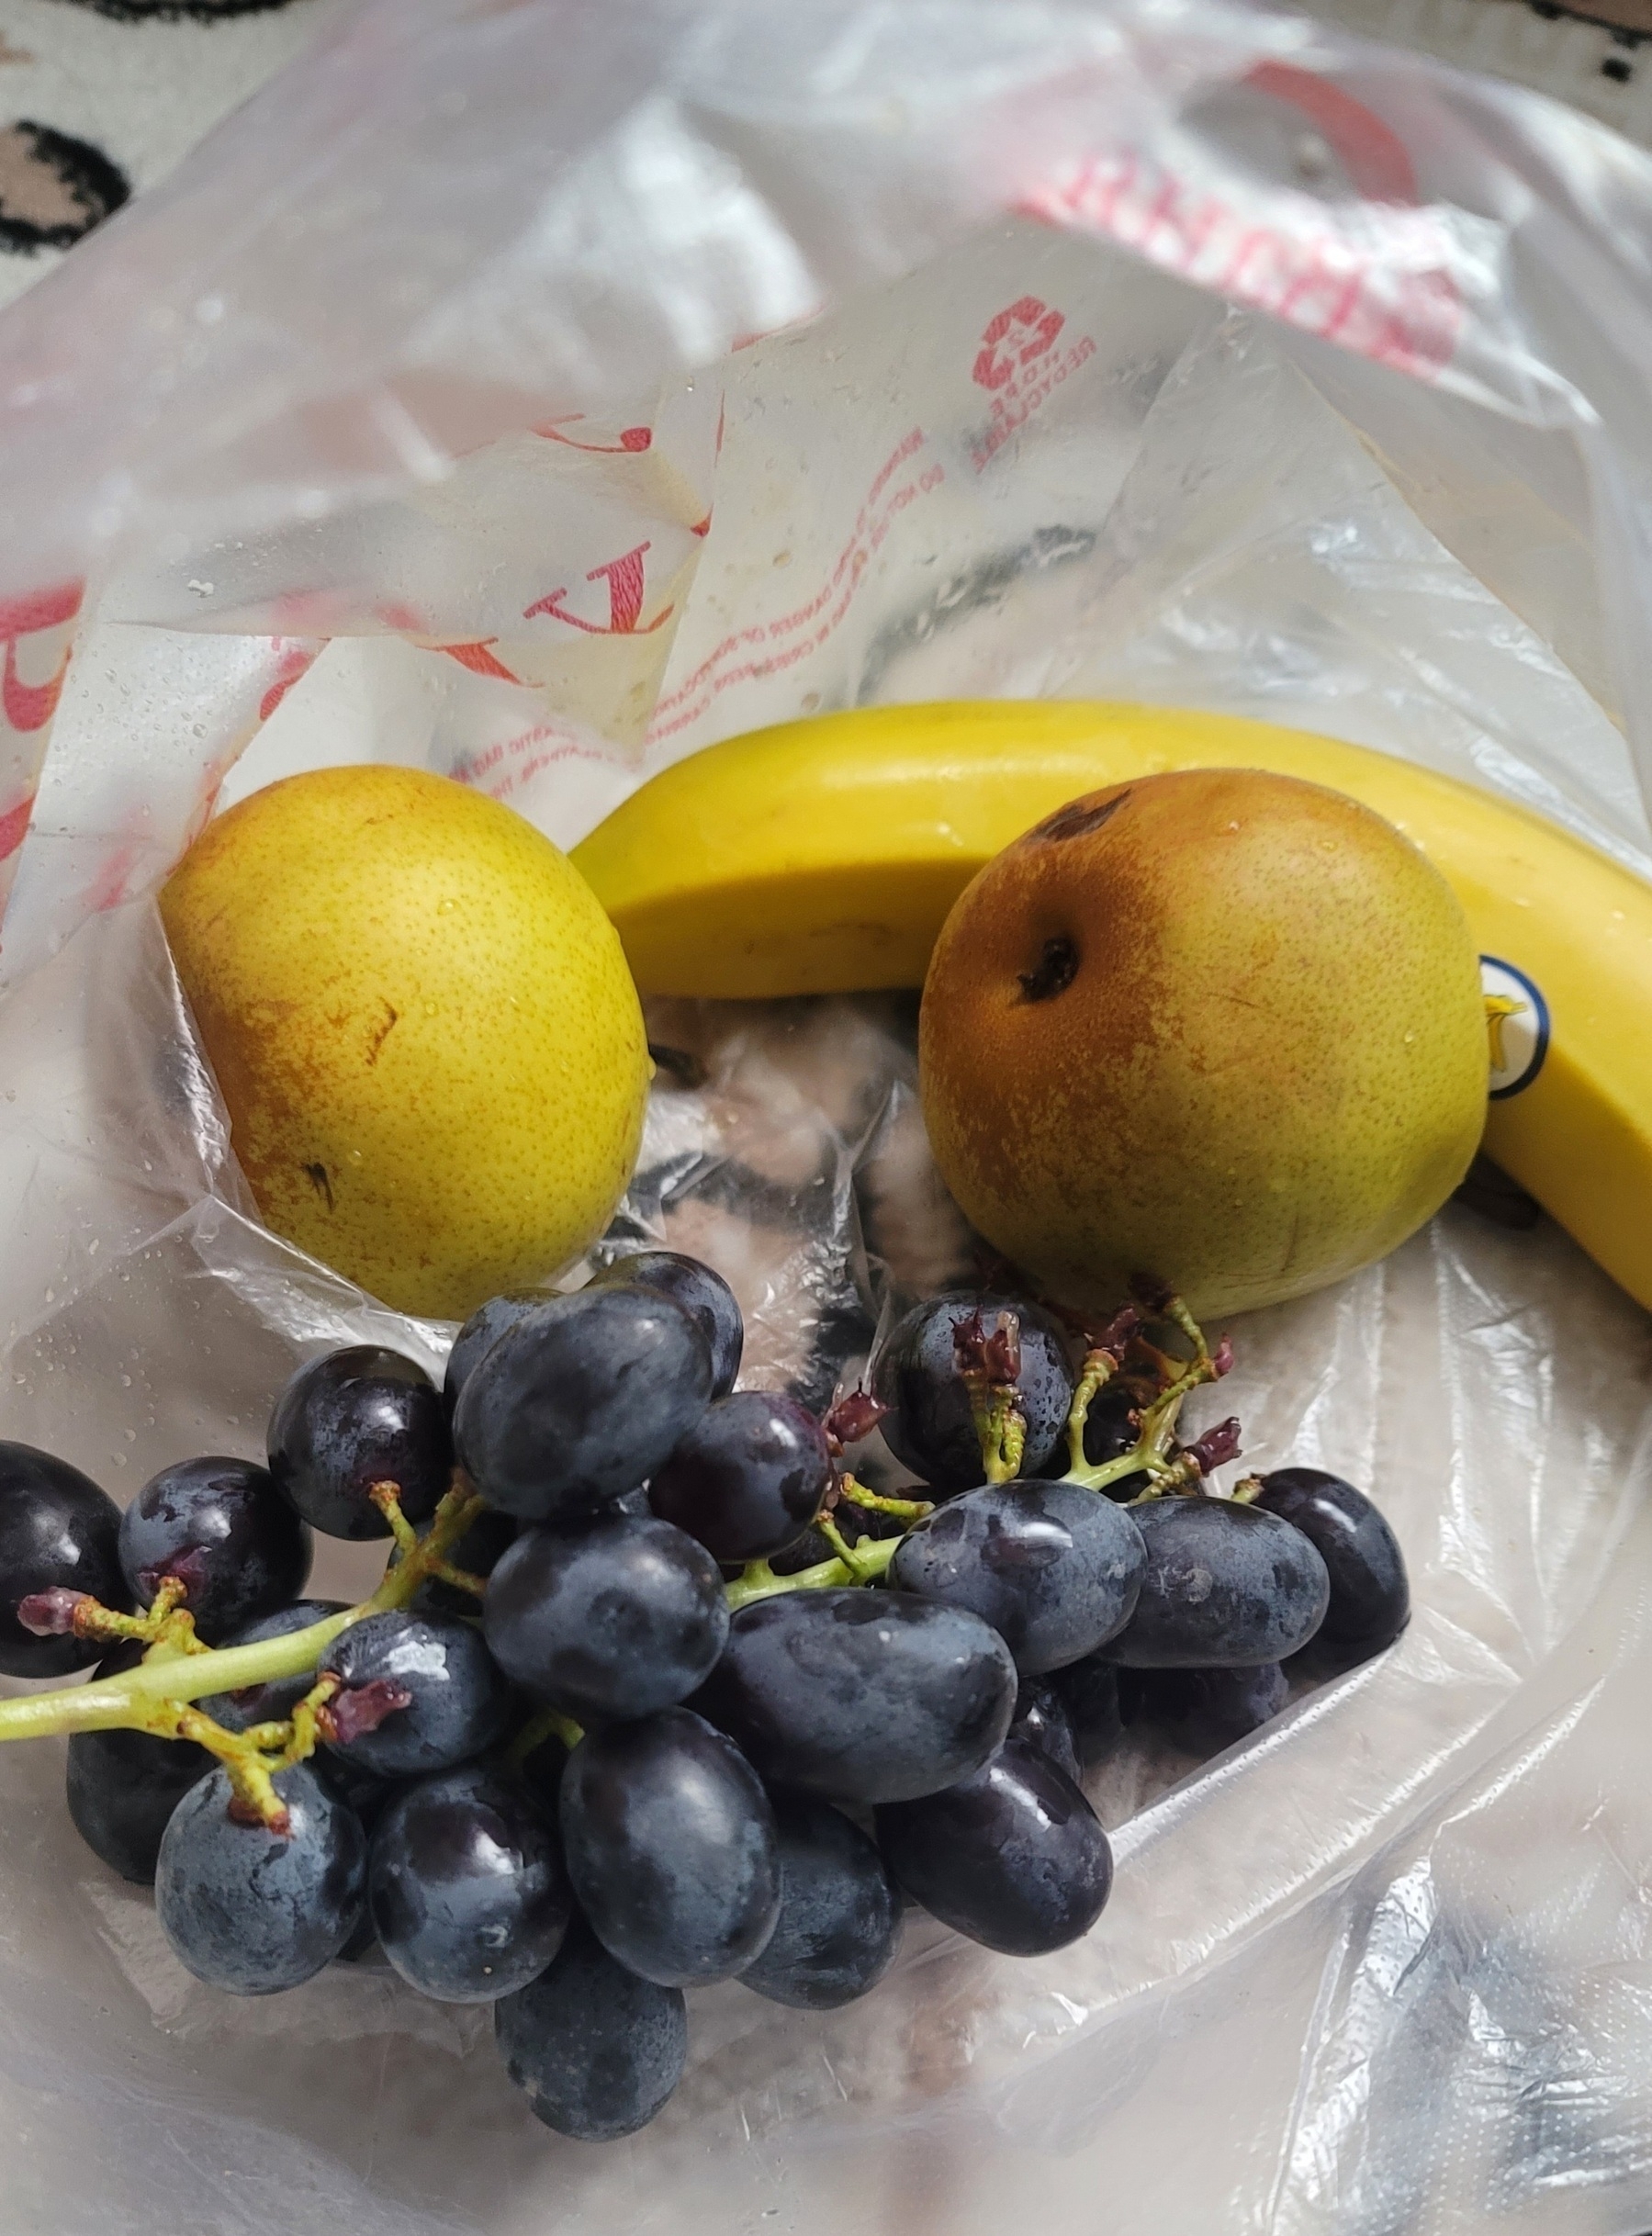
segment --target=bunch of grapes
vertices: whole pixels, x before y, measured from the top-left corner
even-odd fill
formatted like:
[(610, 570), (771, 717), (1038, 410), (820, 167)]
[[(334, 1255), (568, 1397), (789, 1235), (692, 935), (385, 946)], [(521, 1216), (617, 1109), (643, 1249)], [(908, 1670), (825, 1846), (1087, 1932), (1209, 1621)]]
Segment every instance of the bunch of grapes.
[[(630, 2134), (660, 2110), (683, 2070), (687, 1989), (730, 1977), (781, 2005), (826, 2010), (868, 1993), (893, 1962), (907, 1901), (993, 1950), (1044, 1955), (1086, 1933), (1108, 1899), (1113, 1859), (1082, 1782), (1134, 1716), (1155, 1716), (1198, 1744), (1226, 1746), (1285, 1704), (1287, 1663), (1315, 1644), (1345, 1666), (1392, 1642), (1409, 1612), (1399, 1547), (1369, 1500), (1333, 1476), (1290, 1468), (1212, 1496), (1209, 1470), (1237, 1455), (1237, 1422), (1178, 1444), (1181, 1401), (1228, 1366), (1174, 1298), (1154, 1297), (1079, 1333), (1031, 1302), (987, 1294), (933, 1298), (894, 1328), (871, 1376), (820, 1421), (786, 1394), (735, 1388), (744, 1333), (733, 1293), (695, 1261), (660, 1251), (622, 1261), (582, 1292), (496, 1298), (460, 1331), (441, 1388), (393, 1351), (354, 1346), (306, 1365), (276, 1399), (264, 1466), (211, 1456), (164, 1469), (122, 1513), (76, 1469), (32, 1448), (0, 1444), (0, 1669), (21, 1678), (62, 1677), (103, 1655), (94, 1682), (0, 1705), (0, 1736), (67, 1729), (69, 1810), (89, 1846), (128, 1879), (152, 1883), (162, 1928), (192, 1973), (231, 1994), (267, 1994), (377, 1947), (401, 1977), (433, 1998), (492, 2005), (504, 2064), (546, 2125), (587, 2140)], [(384, 1583), (355, 1609), (304, 1598), (314, 1532), (392, 1541)], [(868, 1490), (840, 1462), (874, 1424), (921, 1484), (897, 1498)]]

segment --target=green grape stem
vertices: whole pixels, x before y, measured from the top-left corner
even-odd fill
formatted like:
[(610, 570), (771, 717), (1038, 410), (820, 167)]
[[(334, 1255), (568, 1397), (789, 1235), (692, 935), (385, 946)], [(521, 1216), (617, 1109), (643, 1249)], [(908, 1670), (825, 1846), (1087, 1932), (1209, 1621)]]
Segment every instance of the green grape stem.
[(902, 1540), (900, 1536), (869, 1541), (792, 1575), (776, 1575), (767, 1560), (748, 1563), (740, 1578), (725, 1584), (725, 1595), (732, 1612), (758, 1600), (800, 1590), (826, 1589), (873, 1583), (885, 1573)]
[(984, 1480), (991, 1485), (1013, 1480), (1019, 1473), (1025, 1447), (1026, 1423), (1017, 1389), (1012, 1386), (980, 1385), (973, 1376), (965, 1375), (969, 1384), (973, 1419), (981, 1448)]
[[(432, 1576), (444, 1572), (451, 1582), (462, 1572), (451, 1569), (446, 1557), (480, 1513), (484, 1501), (457, 1478), (436, 1509), (429, 1532), (420, 1538), (401, 1513), (394, 1485), (376, 1485), (374, 1495), (389, 1520), (397, 1551), (372, 1597), (343, 1612), (286, 1635), (238, 1646), (180, 1652), (164, 1627), (189, 1622), (186, 1613), (174, 1612), (160, 1625), (144, 1660), (129, 1671), (94, 1681), (0, 1701), (0, 1741), (90, 1730), (130, 1728), (164, 1737), (193, 1737), (228, 1761), (229, 1755), (202, 1732), (176, 1730), (178, 1707), (206, 1696), (232, 1692), (309, 1673), (339, 1634), (367, 1615), (404, 1607)], [(142, 1618), (112, 1617), (117, 1624), (142, 1623)], [(224, 1739), (239, 1741), (246, 1736), (224, 1733)], [(133, 1635), (126, 1629), (103, 1635)], [(240, 1745), (229, 1751), (241, 1759)]]
[(919, 1520), (934, 1511), (933, 1502), (920, 1500), (905, 1500), (875, 1493), (859, 1482), (852, 1474), (845, 1474), (838, 1479), (837, 1497), (864, 1511), (882, 1512), (910, 1523)]
[(507, 1759), (513, 1768), (519, 1769), (538, 1747), (551, 1737), (558, 1738), (570, 1753), (584, 1736), (584, 1729), (572, 1718), (551, 1707), (545, 1707), (533, 1715), (516, 1736), (506, 1751)]
[(1174, 1326), (1193, 1345), (1194, 1358), (1183, 1364), (1143, 1343), (1157, 1371), (1172, 1377), (1140, 1414), (1140, 1433), (1134, 1447), (1107, 1462), (1092, 1465), (1084, 1458), (1084, 1433), (1091, 1403), (1117, 1371), (1119, 1361), (1115, 1350), (1097, 1348), (1087, 1354), (1068, 1417), (1069, 1463), (1066, 1478), (1098, 1491), (1136, 1474), (1150, 1478), (1140, 1500), (1198, 1489), (1202, 1478), (1197, 1466), (1169, 1454), (1183, 1401), (1194, 1388), (1219, 1378), (1231, 1365), (1231, 1352), (1225, 1337), (1211, 1353), (1203, 1332), (1180, 1298), (1173, 1296), (1160, 1303), (1152, 1316)]

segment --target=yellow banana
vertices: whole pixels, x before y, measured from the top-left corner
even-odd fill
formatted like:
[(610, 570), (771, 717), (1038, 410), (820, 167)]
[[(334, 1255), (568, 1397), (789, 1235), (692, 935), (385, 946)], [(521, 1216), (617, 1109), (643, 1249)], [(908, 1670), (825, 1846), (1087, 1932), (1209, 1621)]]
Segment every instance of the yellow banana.
[(1257, 767), (1326, 785), (1361, 800), (1406, 832), (1439, 867), (1462, 900), (1484, 958), (1493, 1071), (1486, 1148), (1642, 1305), (1652, 1305), (1652, 887), (1536, 815), (1386, 754), (1269, 725), (1177, 710), (1068, 702), (979, 702), (859, 710), (769, 728), (706, 749), (660, 773), (590, 835), (572, 857), (610, 912), (644, 993), (747, 998), (917, 985), (950, 905), (986, 860), (1058, 805), (1087, 791), (1156, 771), (1203, 766)]

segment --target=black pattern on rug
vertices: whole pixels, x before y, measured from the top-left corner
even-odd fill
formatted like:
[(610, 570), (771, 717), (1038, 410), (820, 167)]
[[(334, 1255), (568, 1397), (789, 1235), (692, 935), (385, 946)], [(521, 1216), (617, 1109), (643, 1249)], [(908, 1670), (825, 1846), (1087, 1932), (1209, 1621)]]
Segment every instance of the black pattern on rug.
[(129, 199), (131, 188), (123, 172), (96, 145), (31, 120), (21, 119), (0, 129), (0, 250), (21, 254), (71, 247)]
[(118, 21), (189, 21), (208, 23), (226, 18), (271, 12), (293, 5), (293, 0), (59, 0), (60, 5), (78, 6)]

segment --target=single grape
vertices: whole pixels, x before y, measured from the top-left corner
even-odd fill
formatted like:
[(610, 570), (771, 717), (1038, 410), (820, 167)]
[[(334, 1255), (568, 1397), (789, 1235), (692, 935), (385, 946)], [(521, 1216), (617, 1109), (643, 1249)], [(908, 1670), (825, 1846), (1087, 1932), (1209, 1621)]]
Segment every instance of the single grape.
[(451, 1482), (453, 1451), (440, 1396), (421, 1365), (397, 1353), (377, 1346), (353, 1346), (313, 1360), (295, 1373), (277, 1399), (268, 1430), (268, 1466), (285, 1497), (312, 1527), (336, 1537), (361, 1541), (390, 1535), (390, 1525), (368, 1494), (376, 1484), (394, 1483), (403, 1514), (414, 1524), (428, 1520)]
[(741, 1564), (782, 1551), (814, 1523), (834, 1478), (833, 1462), (824, 1432), (815, 1416), (793, 1399), (779, 1393), (746, 1390), (713, 1403), (649, 1483), (652, 1511), (698, 1539), (720, 1561)]
[(496, 1771), (474, 1765), (432, 1776), (405, 1790), (386, 1808), (372, 1836), (369, 1863), (369, 1903), (380, 1943), (393, 1969), (422, 1994), (452, 2003), (490, 2002), (525, 1986), (552, 1962), (571, 1916), (571, 1899), (554, 1829), (523, 1791)]
[(568, 1871), (580, 1908), (609, 1952), (644, 1978), (664, 1986), (682, 1986), (738, 1974), (765, 1946), (778, 1916), (780, 1886), (777, 1835), (772, 1809), (755, 1771), (730, 1740), (690, 1711), (673, 1706), (645, 1719), (587, 1734), (572, 1752), (561, 1783), (560, 1817)]
[(618, 1260), (596, 1275), (592, 1286), (633, 1285), (668, 1297), (689, 1312), (700, 1327), (710, 1351), (713, 1375), (711, 1397), (720, 1399), (733, 1390), (743, 1352), (744, 1330), (741, 1309), (729, 1285), (711, 1268), (691, 1256), (665, 1250), (642, 1252)]
[[(521, 1526), (515, 1517), (484, 1507), (446, 1555), (450, 1566), (486, 1579), (518, 1535)], [(473, 1593), (452, 1585), (438, 1577), (431, 1577), (418, 1588), (410, 1604), (413, 1611), (474, 1618), (479, 1612), (480, 1603)], [(428, 1534), (428, 1530), (419, 1531), (421, 1538)]]
[(289, 1817), (285, 1832), (239, 1821), (229, 1813), (233, 1792), (227, 1771), (217, 1768), (187, 1790), (173, 1814), (161, 1844), (155, 1883), (157, 1915), (168, 1942), (185, 1967), (204, 1983), (233, 1994), (258, 1995), (294, 1987), (315, 1974), (348, 1944), (360, 1921), (365, 1903), (366, 1844), (359, 1821), (310, 1768), (302, 1764), (276, 1774), (274, 1784)]
[[(70, 1736), (67, 1748), (66, 1793), (69, 1815), (89, 1848), (122, 1877), (138, 1884), (152, 1884), (162, 1837), (181, 1795), (212, 1767), (212, 1758), (197, 1746), (119, 1728), (77, 1732)], [(116, 1647), (95, 1669), (96, 1680), (124, 1673), (142, 1660), (143, 1646), (133, 1641)]]
[(534, 2115), (556, 2131), (583, 2140), (612, 2140), (641, 2129), (663, 2107), (680, 2078), (687, 2049), (686, 2006), (681, 1991), (646, 1981), (615, 1961), (576, 1915), (555, 1961), (533, 1983), (495, 2006), (496, 2039), (511, 2081), (527, 2095)]
[(988, 1948), (1018, 1957), (1045, 1954), (1066, 1946), (1084, 1934), (1098, 1917), (1110, 1892), (1113, 1862), (1107, 1837), (1079, 1787), (1035, 1747), (1010, 1739), (986, 1764), (947, 1790), (915, 1801), (880, 1806), (875, 1813), (877, 1837), (885, 1858), (905, 1890), (941, 1922)]
[(851, 1821), (828, 1804), (799, 1796), (780, 1796), (774, 1802), (779, 1837), (781, 1903), (777, 1925), (767, 1945), (740, 1975), (742, 1983), (777, 2003), (806, 2009), (834, 2009), (867, 1993), (886, 1973), (897, 1949), (903, 1913), (902, 1898), (875, 1845)]
[(637, 1287), (602, 1285), (555, 1300), (528, 1315), (489, 1349), (464, 1383), (453, 1425), (460, 1465), (491, 1503), (523, 1520), (565, 1519), (611, 1501), (649, 1478), (706, 1408), (712, 1381), (710, 1354), (696, 1321), (670, 1298)]
[(1141, 1502), (1130, 1509), (1145, 1541), (1148, 1558), (1135, 1611), (1126, 1627), (1107, 1644), (1106, 1652), (1114, 1662), (1135, 1668), (1240, 1668), (1280, 1660), (1307, 1643), (1321, 1624), (1331, 1591), (1325, 1563), (1309, 1539), (1282, 1518), (1248, 1504), (1200, 1495), (1171, 1496)]
[(635, 1718), (676, 1704), (694, 1691), (714, 1667), (727, 1637), (729, 1612), (717, 1564), (703, 1545), (667, 1522), (609, 1513), (566, 1527), (545, 1525), (525, 1531), (500, 1561), (489, 1582), (482, 1611), (488, 1649), (509, 1678), (534, 1696), (583, 1721)]
[(1024, 1679), (1018, 1691), (1008, 1736), (1034, 1747), (1076, 1782), (1082, 1781), (1083, 1770), (1072, 1718), (1067, 1706), (1052, 1680)]
[[(305, 1672), (291, 1678), (275, 1680), (230, 1693), (208, 1696), (198, 1701), (199, 1709), (230, 1731), (240, 1733), (258, 1723), (285, 1721), (314, 1683), (314, 1672)], [(344, 1601), (303, 1599), (247, 1622), (221, 1642), (226, 1647), (259, 1643), (295, 1633), (344, 1611)]]
[(1011, 1315), (1018, 1325), (1019, 1370), (1015, 1382), (1026, 1426), (1020, 1473), (1033, 1476), (1045, 1465), (1063, 1436), (1074, 1385), (1065, 1333), (1056, 1319), (1038, 1306), (1007, 1298), (955, 1291), (916, 1306), (897, 1321), (873, 1364), (872, 1393), (893, 1410), (880, 1424), (886, 1443), (898, 1459), (941, 1492), (966, 1489), (983, 1481), (983, 1455), (968, 1388), (955, 1356), (955, 1332), (979, 1314), (985, 1335), (1006, 1330)]
[(548, 1286), (512, 1290), (488, 1299), (466, 1320), (455, 1341), (447, 1359), (443, 1389), (444, 1407), (450, 1422), (462, 1388), (476, 1365), (496, 1342), (530, 1313), (553, 1299), (559, 1292)]
[(404, 1610), (370, 1614), (343, 1631), (324, 1651), (318, 1672), (337, 1675), (346, 1691), (381, 1683), (399, 1684), (412, 1696), (407, 1706), (393, 1709), (376, 1727), (332, 1745), (333, 1751), (361, 1769), (389, 1778), (420, 1775), (454, 1766), (479, 1753), (500, 1736), (511, 1714), (509, 1689), (476, 1629), (451, 1617), (418, 1615)]
[(1268, 1663), (1240, 1669), (1126, 1669), (1120, 1672), (1120, 1706), (1127, 1725), (1152, 1724), (1186, 1752), (1208, 1757), (1242, 1741), (1283, 1711), (1289, 1702), (1290, 1682), (1278, 1663)]
[(125, 1510), (119, 1528), (119, 1555), (126, 1583), (140, 1606), (149, 1607), (163, 1577), (175, 1577), (187, 1587), (183, 1604), (193, 1616), (197, 1634), (207, 1645), (217, 1646), (253, 1618), (290, 1602), (301, 1590), (310, 1569), (312, 1534), (263, 1466), (221, 1455), (174, 1463), (150, 1479)]
[(1119, 1673), (1116, 1665), (1105, 1658), (1107, 1648), (1055, 1673), (1048, 1682), (1066, 1711), (1083, 1775), (1088, 1777), (1113, 1755), (1121, 1742), (1123, 1732), (1119, 1696)]
[(1405, 1628), (1410, 1613), (1408, 1577), (1399, 1543), (1387, 1521), (1367, 1496), (1335, 1476), (1312, 1468), (1284, 1468), (1266, 1475), (1256, 1505), (1285, 1519), (1311, 1541), (1324, 1560), (1330, 1579), (1330, 1601), (1316, 1644), (1347, 1664), (1365, 1660), (1392, 1644)]
[(1023, 1673), (1038, 1675), (1060, 1668), (1095, 1650), (1124, 1626), (1135, 1607), (1147, 1556), (1141, 1533), (1127, 1511), (1075, 1483), (1024, 1480), (977, 1488), (942, 1504), (911, 1528), (895, 1555), (889, 1575), (898, 1588), (926, 1601), (971, 1610), (1001, 1635)]
[(749, 1602), (734, 1613), (725, 1654), (692, 1704), (734, 1738), (764, 1778), (830, 1799), (867, 1803), (909, 1799), (950, 1785), (985, 1760), (1005, 1739), (1016, 1698), (1016, 1668), (1005, 1641), (974, 1613), (889, 1590), (849, 1588), (794, 1591)]
[(118, 1559), (119, 1509), (91, 1479), (61, 1459), (22, 1444), (0, 1441), (0, 1674), (41, 1680), (68, 1674), (96, 1662), (103, 1649), (96, 1643), (67, 1635), (37, 1636), (24, 1628), (16, 1612), (20, 1601), (57, 1588), (84, 1593), (118, 1611), (129, 1611), (130, 1601)]

